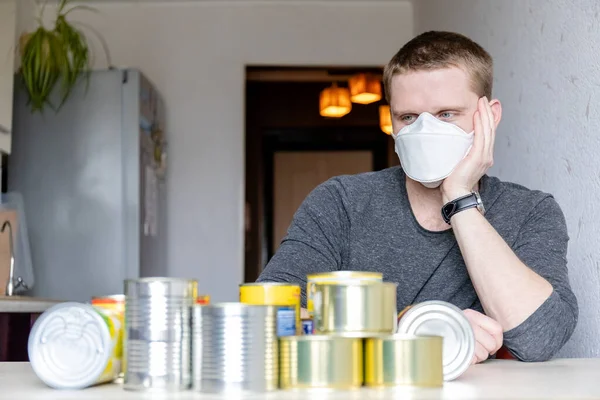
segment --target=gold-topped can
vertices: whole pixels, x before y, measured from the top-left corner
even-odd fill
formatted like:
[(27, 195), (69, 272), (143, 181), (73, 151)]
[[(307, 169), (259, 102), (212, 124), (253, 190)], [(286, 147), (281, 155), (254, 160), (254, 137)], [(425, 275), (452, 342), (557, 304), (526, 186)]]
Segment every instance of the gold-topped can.
[(278, 307), (277, 316), (277, 333), (279, 337), (297, 335), (301, 334), (302, 330), (300, 303), (300, 299), (301, 289), (299, 285), (275, 282), (258, 282), (254, 283), (245, 283), (240, 285), (239, 290), (239, 299), (241, 303), (252, 305), (266, 305)]
[(314, 332), (318, 334), (333, 334), (356, 337), (367, 337), (373, 335), (394, 333), (396, 329), (396, 300), (397, 284), (389, 282), (365, 281), (358, 282), (328, 283), (324, 284), (320, 283), (315, 284), (315, 289), (313, 301), (314, 307)]
[(307, 275), (306, 295), (307, 297), (307, 310), (309, 317), (313, 317), (314, 308), (313, 301), (313, 297), (315, 292), (314, 285), (317, 283), (342, 283), (366, 281), (383, 281), (383, 274), (378, 272), (360, 271), (352, 271), (345, 270), (341, 271), (333, 271), (311, 274)]
[(365, 339), (365, 385), (372, 387), (385, 387), (407, 385), (421, 387), (442, 387), (444, 382), (443, 371), (443, 338), (438, 336), (390, 335), (386, 336), (372, 337)]
[(364, 377), (363, 361), (363, 339), (321, 335), (304, 335), (302, 336), (291, 336), (280, 338), (280, 388), (286, 390), (311, 389), (334, 389), (343, 390), (358, 389), (362, 386)]

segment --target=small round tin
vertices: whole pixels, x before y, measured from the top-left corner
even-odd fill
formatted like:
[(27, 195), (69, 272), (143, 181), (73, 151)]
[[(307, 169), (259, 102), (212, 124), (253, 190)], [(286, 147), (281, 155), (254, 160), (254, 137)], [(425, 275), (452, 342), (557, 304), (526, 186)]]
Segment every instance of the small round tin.
[(307, 310), (309, 317), (313, 317), (314, 309), (313, 299), (315, 292), (315, 284), (338, 283), (346, 283), (368, 281), (374, 281), (383, 282), (383, 274), (378, 272), (360, 271), (354, 271), (344, 270), (342, 271), (333, 271), (311, 274), (307, 275), (306, 295), (307, 297)]
[(302, 336), (291, 336), (280, 338), (280, 387), (285, 390), (318, 389), (335, 389), (342, 390), (357, 389), (361, 387), (363, 382), (363, 339), (318, 335), (304, 335)]
[(367, 337), (380, 334), (392, 334), (396, 329), (396, 322), (397, 308), (396, 302), (397, 284), (389, 282), (367, 281), (360, 282), (347, 282), (339, 283), (315, 284), (315, 292), (313, 297), (314, 311), (314, 332), (321, 334), (333, 334), (351, 337)]
[(398, 326), (398, 334), (403, 334), (425, 336), (440, 336), (444, 337), (443, 350), (443, 362), (444, 380), (450, 381), (459, 377), (470, 367), (475, 351), (475, 340), (473, 330), (468, 320), (460, 309), (452, 304), (441, 301), (426, 301), (415, 305), (403, 311)]
[(442, 361), (443, 347), (443, 337), (437, 336), (388, 335), (390, 336), (373, 337), (365, 339), (365, 385), (372, 387), (385, 387), (403, 385), (422, 387), (442, 387), (444, 382)]

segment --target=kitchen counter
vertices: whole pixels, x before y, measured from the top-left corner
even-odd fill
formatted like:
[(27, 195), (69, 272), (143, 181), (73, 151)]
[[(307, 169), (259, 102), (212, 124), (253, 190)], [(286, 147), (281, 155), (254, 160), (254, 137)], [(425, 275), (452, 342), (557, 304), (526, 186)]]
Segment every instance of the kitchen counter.
[(600, 369), (600, 359), (559, 359), (543, 363), (523, 363), (505, 360), (494, 360), (472, 367), (458, 380), (446, 383), (442, 389), (420, 389), (408, 387), (389, 389), (364, 389), (353, 391), (304, 391), (294, 392), (280, 391), (264, 394), (258, 393), (241, 396), (204, 394), (189, 391), (166, 394), (124, 391), (119, 384), (108, 384), (77, 391), (60, 391), (47, 388), (34, 374), (29, 363), (0, 363), (0, 399), (46, 400), (89, 399), (198, 399), (235, 399), (298, 400), (302, 399), (323, 400), (373, 400), (396, 399), (581, 399), (600, 398), (600, 381), (598, 373)]
[(0, 298), (0, 313), (41, 313), (52, 306), (62, 302), (60, 301), (47, 299), (28, 296), (2, 296)]

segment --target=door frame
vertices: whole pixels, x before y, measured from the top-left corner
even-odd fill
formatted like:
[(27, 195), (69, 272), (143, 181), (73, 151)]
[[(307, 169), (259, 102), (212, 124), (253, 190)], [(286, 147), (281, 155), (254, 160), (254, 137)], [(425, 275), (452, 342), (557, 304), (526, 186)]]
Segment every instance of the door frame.
[(261, 242), (261, 258), (263, 262), (262, 269), (274, 254), (273, 244), (274, 228), (274, 165), (275, 153), (288, 151), (292, 152), (309, 151), (367, 151), (372, 153), (373, 167), (374, 172), (388, 167), (388, 147), (389, 143), (388, 136), (377, 127), (354, 127), (334, 127), (269, 129), (262, 132), (262, 154), (263, 192), (264, 198), (263, 205), (264, 227)]

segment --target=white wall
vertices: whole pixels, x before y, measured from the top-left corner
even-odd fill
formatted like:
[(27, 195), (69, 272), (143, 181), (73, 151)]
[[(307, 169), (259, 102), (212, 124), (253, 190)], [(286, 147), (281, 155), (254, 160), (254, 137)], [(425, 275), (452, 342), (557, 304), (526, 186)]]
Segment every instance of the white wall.
[[(168, 250), (170, 275), (199, 278), (201, 292), (209, 292), (215, 301), (238, 299), (238, 284), (243, 280), (243, 209), (245, 193), (244, 170), (244, 64), (297, 65), (383, 65), (413, 33), (412, 5), (406, 1), (367, 1), (209, 1), (154, 3), (96, 2), (92, 5), (100, 10), (100, 15), (79, 12), (72, 17), (89, 23), (99, 30), (108, 42), (114, 65), (141, 67), (161, 92), (166, 100), (169, 141), (168, 203), (170, 240)], [(98, 44), (96, 67), (107, 67)]]
[(504, 114), (496, 144), (496, 165), (492, 172), (502, 178), (553, 193), (566, 215), (571, 239), (569, 251), (571, 281), (579, 300), (580, 314), (578, 327), (572, 339), (563, 349), (562, 356), (600, 356), (600, 350), (600, 222), (600, 207), (596, 204), (600, 198), (600, 43), (600, 3), (596, 0), (557, 0), (549, 1), (527, 0), (452, 0), (416, 0), (416, 32), (433, 29), (458, 31), (469, 36), (487, 48), (495, 59), (495, 96), (503, 102)]

